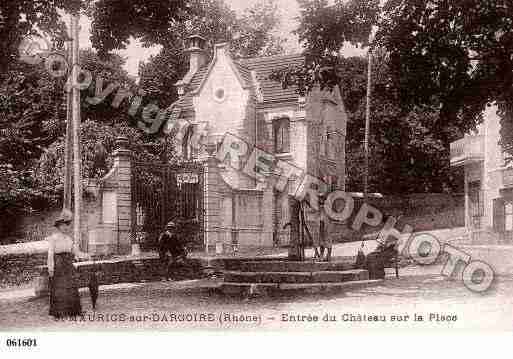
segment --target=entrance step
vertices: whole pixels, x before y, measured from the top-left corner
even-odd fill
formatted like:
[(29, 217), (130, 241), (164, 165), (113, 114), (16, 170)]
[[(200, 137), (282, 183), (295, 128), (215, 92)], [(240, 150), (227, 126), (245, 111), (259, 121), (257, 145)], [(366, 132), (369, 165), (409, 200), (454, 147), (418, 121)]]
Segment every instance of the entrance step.
[(254, 261), (242, 262), (240, 265), (240, 271), (247, 272), (307, 272), (330, 271), (344, 271), (354, 269), (354, 261), (343, 261), (321, 262), (283, 261), (274, 260), (270, 261)]
[(363, 280), (349, 281), (338, 283), (229, 283), (225, 282), (220, 286), (220, 290), (225, 294), (230, 295), (240, 295), (244, 296), (259, 295), (268, 295), (285, 293), (289, 292), (322, 293), (333, 291), (347, 290), (351, 290), (370, 287), (376, 285), (378, 285), (384, 280), (380, 279), (376, 279), (374, 280)]
[(352, 281), (368, 280), (369, 276), (368, 271), (363, 269), (350, 269), (352, 270), (338, 271), (319, 271), (305, 272), (307, 271), (294, 272), (290, 271), (286, 272), (272, 272), (268, 271), (262, 272), (230, 271), (224, 272), (224, 279), (225, 283), (265, 283), (294, 284), (317, 283), (338, 283)]

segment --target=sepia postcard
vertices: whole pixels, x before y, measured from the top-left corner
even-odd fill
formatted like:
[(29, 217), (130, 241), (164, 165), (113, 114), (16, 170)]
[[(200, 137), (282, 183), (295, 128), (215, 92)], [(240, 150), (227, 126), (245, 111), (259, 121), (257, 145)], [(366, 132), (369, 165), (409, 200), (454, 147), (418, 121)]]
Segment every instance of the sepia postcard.
[(513, 4), (508, 0), (397, 1), (393, 0), (124, 0), (80, 0), (58, 1), (1, 2), (0, 9), (0, 290), (0, 352), (37, 351), (44, 339), (34, 332), (169, 332), (296, 331), (408, 332), (511, 331), (513, 327)]

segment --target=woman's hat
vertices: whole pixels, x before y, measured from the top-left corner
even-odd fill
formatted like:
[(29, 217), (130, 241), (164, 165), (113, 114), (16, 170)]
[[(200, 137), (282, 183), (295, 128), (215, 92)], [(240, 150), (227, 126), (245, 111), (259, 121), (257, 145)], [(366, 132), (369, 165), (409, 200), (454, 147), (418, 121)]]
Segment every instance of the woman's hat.
[(57, 226), (63, 223), (66, 224), (68, 224), (72, 222), (73, 215), (71, 211), (67, 209), (64, 209), (61, 213), (60, 215), (55, 221), (54, 225)]
[(172, 221), (171, 221), (167, 223), (166, 228), (172, 228), (176, 227), (175, 223)]

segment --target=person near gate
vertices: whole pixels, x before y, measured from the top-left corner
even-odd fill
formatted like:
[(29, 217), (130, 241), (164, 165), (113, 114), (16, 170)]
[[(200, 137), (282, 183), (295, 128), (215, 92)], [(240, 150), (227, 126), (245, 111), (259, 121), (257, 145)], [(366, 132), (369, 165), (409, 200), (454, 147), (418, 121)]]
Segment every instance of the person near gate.
[(73, 264), (74, 258), (86, 259), (90, 258), (88, 254), (80, 251), (70, 236), (71, 231), (72, 213), (65, 209), (54, 224), (56, 229), (55, 233), (47, 237), (48, 247), (48, 255), (47, 264), (49, 276), (50, 303), (49, 308), (49, 314), (55, 318), (72, 317), (81, 315), (82, 311), (77, 280), (77, 272)]
[(168, 222), (164, 231), (160, 235), (158, 240), (159, 256), (163, 270), (165, 279), (168, 280), (170, 279), (170, 270), (171, 270), (169, 254), (171, 255), (172, 262), (175, 263), (180, 259), (185, 260), (187, 255), (186, 250), (182, 242), (179, 237), (176, 224), (172, 221)]

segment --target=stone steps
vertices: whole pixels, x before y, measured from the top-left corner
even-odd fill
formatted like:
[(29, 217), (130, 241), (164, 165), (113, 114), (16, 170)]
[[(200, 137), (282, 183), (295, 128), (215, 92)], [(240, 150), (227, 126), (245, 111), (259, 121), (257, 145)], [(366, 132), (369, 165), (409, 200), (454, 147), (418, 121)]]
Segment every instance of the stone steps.
[(368, 271), (361, 269), (350, 269), (352, 270), (338, 271), (315, 271), (309, 272), (305, 271), (293, 272), (289, 271), (285, 272), (264, 271), (258, 272), (236, 271), (228, 271), (224, 272), (224, 281), (227, 283), (281, 283), (287, 284), (310, 283), (335, 283), (351, 281), (365, 280), (369, 279)]
[(252, 295), (268, 295), (299, 292), (312, 294), (319, 293), (334, 292), (342, 290), (352, 290), (362, 288), (366, 288), (374, 285), (378, 285), (384, 280), (380, 279), (375, 279), (373, 280), (359, 280), (342, 282), (320, 283), (230, 283), (226, 282), (220, 285), (220, 289), (224, 294), (231, 295), (251, 296)]
[(338, 258), (330, 262), (300, 261), (292, 261), (270, 258), (266, 260), (250, 261), (241, 261), (236, 268), (226, 268), (222, 271), (224, 275), (224, 280), (219, 289), (227, 295), (241, 295), (250, 296), (254, 294), (276, 294), (284, 292), (307, 292), (311, 293), (367, 286), (381, 282), (381, 280), (369, 280), (369, 272), (364, 269), (355, 269), (355, 263), (354, 258)]

